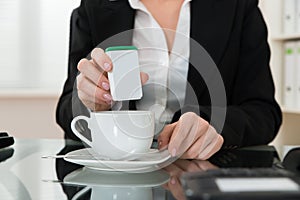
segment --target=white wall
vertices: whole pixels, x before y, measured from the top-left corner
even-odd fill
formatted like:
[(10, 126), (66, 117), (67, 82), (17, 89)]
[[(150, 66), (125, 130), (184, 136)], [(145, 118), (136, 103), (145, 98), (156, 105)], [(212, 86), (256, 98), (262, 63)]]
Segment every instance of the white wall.
[(9, 131), (10, 134), (19, 137), (34, 137), (57, 138), (63, 137), (62, 131), (56, 124), (54, 114), (58, 98), (67, 75), (67, 60), (69, 37), (69, 26), (71, 11), (80, 4), (80, 0), (1, 0), (0, 3), (0, 131)]
[(63, 134), (62, 130), (58, 126), (55, 121), (55, 110), (57, 102), (57, 97), (32, 97), (26, 96), (24, 97), (4, 97), (0, 98), (0, 108), (1, 112), (0, 117), (0, 131), (7, 131), (11, 135), (21, 138), (63, 138)]

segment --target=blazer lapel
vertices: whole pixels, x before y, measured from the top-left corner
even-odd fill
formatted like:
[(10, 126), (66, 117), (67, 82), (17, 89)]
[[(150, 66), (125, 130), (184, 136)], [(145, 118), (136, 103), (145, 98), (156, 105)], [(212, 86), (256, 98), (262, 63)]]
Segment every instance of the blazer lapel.
[[(207, 85), (212, 87), (213, 81), (212, 77), (216, 73), (213, 66), (217, 65), (219, 69), (223, 54), (225, 53), (227, 44), (229, 40), (236, 10), (237, 0), (193, 0), (191, 3), (191, 31), (190, 35), (192, 39), (202, 46), (204, 49), (195, 48), (194, 42), (191, 42), (190, 48), (190, 65), (188, 75), (188, 81), (185, 104), (191, 104), (198, 105), (199, 103), (203, 105), (210, 105), (210, 100)], [(212, 60), (206, 55), (209, 54)], [(197, 100), (201, 99), (200, 102)]]

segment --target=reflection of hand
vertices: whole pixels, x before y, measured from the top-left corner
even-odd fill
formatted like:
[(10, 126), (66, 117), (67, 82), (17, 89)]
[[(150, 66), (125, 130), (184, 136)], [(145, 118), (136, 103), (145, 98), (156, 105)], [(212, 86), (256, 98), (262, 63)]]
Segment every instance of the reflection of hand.
[(208, 161), (196, 160), (177, 160), (177, 161), (163, 169), (165, 170), (169, 173), (170, 177), (171, 177), (169, 182), (162, 186), (166, 189), (170, 190), (175, 199), (180, 200), (185, 200), (185, 197), (184, 192), (179, 179), (183, 172), (196, 172), (205, 171), (211, 169), (217, 169), (218, 167), (212, 164)]
[[(112, 71), (112, 62), (108, 55), (100, 48), (95, 48), (91, 54), (91, 60), (84, 59), (80, 60), (77, 67), (80, 73), (77, 78), (77, 83), (78, 95), (80, 99), (86, 107), (92, 110), (97, 111), (107, 110), (111, 107), (112, 99), (110, 92), (110, 87), (109, 82), (107, 76), (107, 72)], [(148, 75), (142, 72), (140, 77), (143, 85), (148, 79)]]
[(189, 112), (182, 115), (178, 121), (172, 124), (166, 126), (160, 134), (158, 139), (159, 143), (159, 148), (162, 148), (168, 144), (169, 144), (168, 148), (170, 153), (174, 156), (180, 155), (181, 158), (194, 159), (206, 160), (210, 157), (220, 149), (224, 141), (222, 136), (216, 132), (216, 130), (205, 120), (194, 113)]

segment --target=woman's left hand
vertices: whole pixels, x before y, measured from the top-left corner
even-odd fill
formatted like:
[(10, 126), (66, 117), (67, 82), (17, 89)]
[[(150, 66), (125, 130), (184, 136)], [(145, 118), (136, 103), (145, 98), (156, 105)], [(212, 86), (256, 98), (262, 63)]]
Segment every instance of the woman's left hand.
[(219, 134), (216, 131), (208, 122), (194, 113), (189, 112), (182, 115), (178, 121), (172, 124), (168, 125), (163, 129), (158, 138), (159, 146), (160, 149), (168, 145), (168, 149), (173, 157), (178, 156), (184, 159), (195, 159), (206, 160), (219, 150), (222, 146), (224, 141), (223, 137)]

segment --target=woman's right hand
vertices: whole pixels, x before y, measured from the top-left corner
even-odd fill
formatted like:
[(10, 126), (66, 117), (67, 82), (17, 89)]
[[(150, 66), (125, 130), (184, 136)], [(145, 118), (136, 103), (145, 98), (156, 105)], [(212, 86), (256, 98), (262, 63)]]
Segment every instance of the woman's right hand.
[(109, 82), (107, 76), (107, 72), (112, 69), (112, 64), (111, 59), (107, 56), (103, 50), (99, 48), (95, 48), (91, 53), (91, 60), (85, 59), (80, 60), (77, 67), (80, 73), (77, 77), (77, 84), (78, 94), (79, 98), (86, 107), (94, 111), (100, 111), (107, 110), (110, 108), (112, 100), (110, 93), (110, 89)]
[[(77, 77), (77, 84), (78, 94), (79, 98), (85, 106), (93, 111), (102, 111), (110, 109), (113, 102), (112, 101), (109, 82), (107, 76), (107, 72), (111, 71), (113, 67), (112, 62), (108, 55), (100, 48), (95, 48), (91, 53), (91, 60), (83, 59), (78, 63), (77, 67), (80, 73)], [(141, 80), (143, 85), (148, 79), (148, 74), (141, 72)]]

